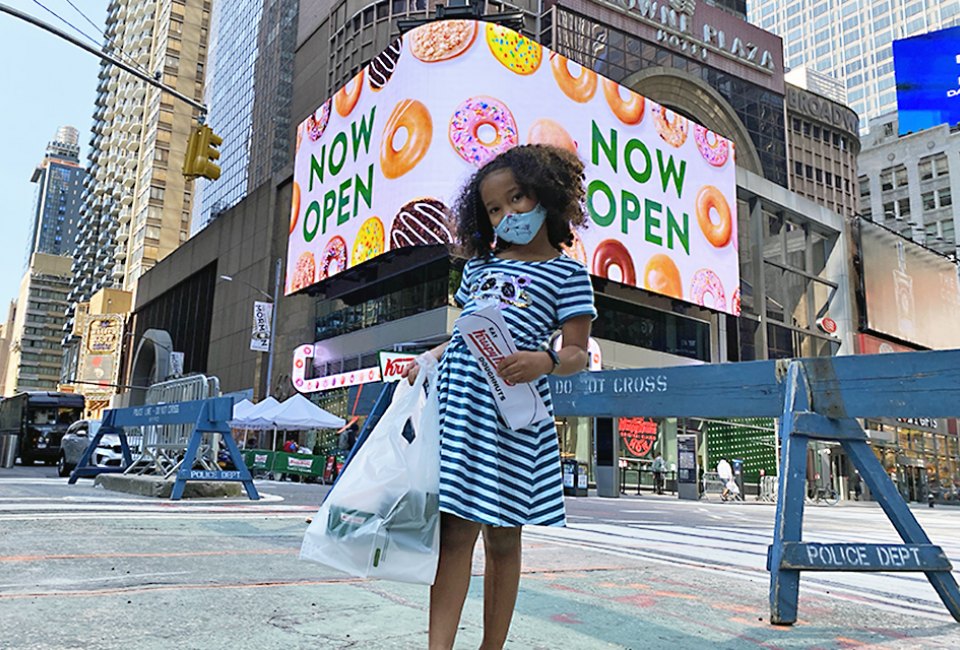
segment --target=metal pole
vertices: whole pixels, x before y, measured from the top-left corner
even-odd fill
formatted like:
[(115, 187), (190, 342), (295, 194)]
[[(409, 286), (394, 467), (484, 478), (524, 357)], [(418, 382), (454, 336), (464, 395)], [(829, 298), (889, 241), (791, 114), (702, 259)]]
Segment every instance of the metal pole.
[(267, 383), (266, 396), (272, 395), (272, 373), (276, 335), (276, 328), (282, 265), (282, 259), (277, 258), (275, 268), (275, 273), (273, 299), (272, 319), (269, 343), (267, 371)]

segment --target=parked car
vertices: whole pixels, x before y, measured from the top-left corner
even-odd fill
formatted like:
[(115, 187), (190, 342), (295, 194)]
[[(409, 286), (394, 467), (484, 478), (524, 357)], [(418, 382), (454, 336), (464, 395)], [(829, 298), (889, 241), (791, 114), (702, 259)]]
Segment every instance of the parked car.
[[(84, 452), (99, 429), (101, 424), (101, 420), (79, 420), (69, 427), (62, 439), (60, 444), (61, 452), (57, 464), (59, 476), (64, 477), (69, 475), (79, 462)], [(90, 465), (100, 467), (120, 467), (123, 463), (122, 449), (119, 436), (115, 434), (106, 434), (101, 437), (98, 445), (91, 454)], [(140, 436), (134, 436), (128, 435), (127, 439), (131, 449), (131, 453), (135, 454), (140, 444)]]

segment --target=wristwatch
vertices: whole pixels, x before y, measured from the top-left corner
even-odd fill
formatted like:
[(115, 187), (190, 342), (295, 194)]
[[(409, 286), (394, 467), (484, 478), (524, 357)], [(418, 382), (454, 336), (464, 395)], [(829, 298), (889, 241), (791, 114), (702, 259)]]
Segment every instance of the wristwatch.
[(553, 364), (552, 368), (548, 374), (553, 374), (554, 371), (560, 366), (561, 362), (558, 353), (550, 347), (546, 347), (542, 350), (548, 354)]

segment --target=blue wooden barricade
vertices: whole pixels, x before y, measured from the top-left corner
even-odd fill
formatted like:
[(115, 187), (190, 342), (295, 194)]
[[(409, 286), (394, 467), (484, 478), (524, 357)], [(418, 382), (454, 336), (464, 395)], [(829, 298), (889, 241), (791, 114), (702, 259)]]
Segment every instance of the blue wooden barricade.
[[(773, 544), (768, 551), (768, 569), (771, 574), (770, 599), (771, 623), (788, 625), (796, 622), (800, 571), (923, 571), (955, 620), (960, 621), (960, 595), (951, 564), (939, 547), (933, 546), (867, 443), (867, 437), (855, 417), (952, 417), (960, 414), (960, 350), (912, 353), (721, 364), (658, 369), (604, 371), (550, 379), (556, 415), (607, 417), (642, 415), (648, 417), (779, 417), (782, 450)], [(812, 440), (839, 441), (905, 544), (813, 544), (801, 542), (808, 442)]]
[[(105, 410), (101, 426), (69, 479), (69, 483), (75, 483), (77, 478), (102, 473), (103, 469), (89, 467), (90, 456), (104, 434), (115, 434), (119, 436), (126, 466), (132, 464), (127, 438), (124, 427), (137, 427), (163, 425), (194, 424), (194, 429), (190, 436), (183, 459), (180, 463), (171, 495), (172, 500), (182, 499), (187, 480), (219, 481), (241, 481), (249, 498), (256, 501), (260, 498), (227, 421), (232, 416), (233, 400), (228, 397), (201, 400)], [(236, 470), (193, 470), (204, 433), (220, 433)]]

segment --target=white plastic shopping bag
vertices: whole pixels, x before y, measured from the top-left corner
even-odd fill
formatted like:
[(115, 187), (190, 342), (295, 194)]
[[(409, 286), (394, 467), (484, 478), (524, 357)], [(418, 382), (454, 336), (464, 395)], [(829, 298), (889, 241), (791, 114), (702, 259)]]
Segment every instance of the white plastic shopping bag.
[[(357, 450), (306, 531), (299, 558), (317, 562), (355, 576), (433, 585), (439, 554), (439, 414), (435, 388), (436, 362), (429, 354), (418, 359), (420, 371), (414, 384), (402, 380), (397, 386), (391, 403), (363, 445)], [(403, 435), (408, 423), (414, 434), (412, 443)]]

